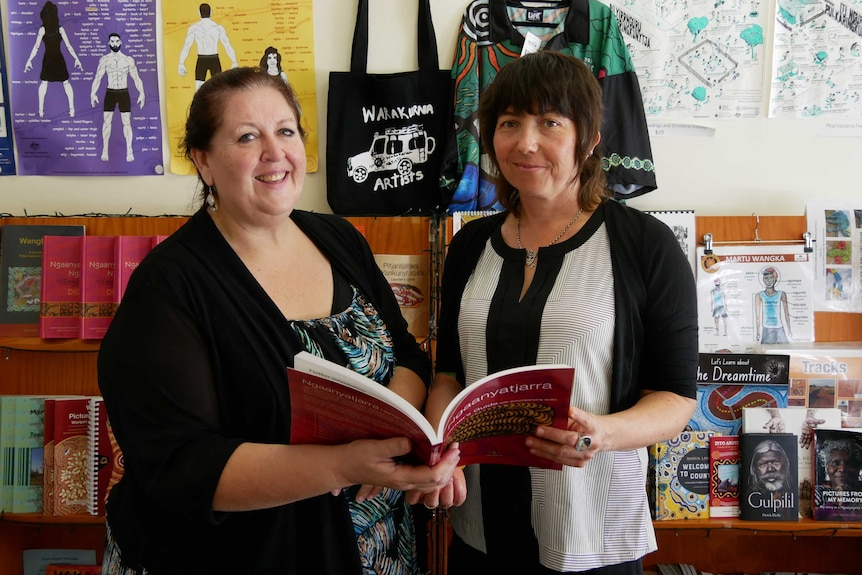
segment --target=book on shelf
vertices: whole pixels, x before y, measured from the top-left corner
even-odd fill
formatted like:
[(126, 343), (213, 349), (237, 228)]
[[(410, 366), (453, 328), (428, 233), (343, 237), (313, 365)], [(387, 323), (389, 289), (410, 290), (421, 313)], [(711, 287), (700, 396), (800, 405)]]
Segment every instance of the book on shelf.
[(45, 575), (101, 575), (102, 571), (101, 565), (94, 564), (90, 565), (60, 564), (48, 564), (45, 569)]
[(452, 235), (460, 231), (461, 227), (470, 221), (498, 213), (496, 210), (469, 210), (465, 211), (456, 211), (452, 212)]
[(81, 297), (82, 237), (62, 236), (44, 236), (43, 241), (41, 301), (40, 305), (39, 336), (44, 339), (61, 338), (79, 338), (81, 333)]
[(58, 236), (69, 235), (80, 236), (84, 235), (85, 227), (78, 225), (25, 225), (9, 224), (0, 226), (0, 336), (9, 337), (38, 337), (40, 312), (42, 271), (43, 237), (47, 235)]
[(840, 429), (833, 430), (818, 428), (814, 431), (816, 457), (814, 485), (814, 517), (818, 520), (862, 522), (862, 478), (859, 473), (862, 468), (862, 430)]
[(46, 397), (44, 405), (43, 461), (42, 514), (49, 516), (54, 515), (54, 431), (55, 401), (55, 397)]
[(135, 270), (146, 255), (157, 243), (158, 236), (117, 235), (115, 254), (115, 267), (114, 304), (119, 304), (126, 289), (131, 274)]
[(709, 440), (717, 434), (712, 431), (684, 431), (675, 437), (649, 446), (649, 474), (650, 489), (649, 498), (653, 508), (653, 516), (655, 520), (671, 520), (705, 518), (709, 517)]
[(42, 513), (42, 491), (44, 480), (43, 453), (44, 443), (44, 412), (45, 398), (40, 396), (18, 396), (14, 398), (15, 404), (15, 426), (13, 443), (14, 453), (14, 478), (12, 492), (12, 513)]
[(87, 486), (88, 512), (92, 515), (105, 516), (105, 506), (110, 490), (122, 476), (124, 470), (122, 453), (113, 434), (102, 397), (91, 397), (88, 406), (89, 422), (88, 427), (90, 458), (91, 464), (88, 475)]
[(15, 396), (7, 395), (0, 395), (0, 512), (12, 513), (14, 477), (14, 447), (16, 404)]
[(446, 445), (456, 441), (460, 444), (461, 464), (495, 463), (560, 469), (558, 464), (531, 454), (525, 445), (525, 436), (533, 434), (539, 424), (565, 428), (574, 378), (574, 368), (564, 365), (547, 365), (520, 367), (492, 374), (467, 387), (455, 397), (443, 413), (438, 429), (434, 429), (421, 412), (386, 387), (347, 368), (302, 351), (295, 358), (293, 367), (288, 369), (292, 416), (291, 427), (291, 443), (341, 444), (358, 439), (378, 439), (403, 436), (411, 440), (416, 460), (429, 464), (437, 463)]
[(87, 566), (96, 564), (96, 551), (91, 549), (35, 548), (33, 549), (25, 549), (22, 553), (23, 575), (45, 575), (48, 565), (74, 565)]
[(697, 374), (696, 408), (686, 428), (693, 430), (711, 430), (723, 435), (736, 435), (740, 433), (743, 407), (788, 407), (788, 374), (789, 356), (780, 354), (762, 354), (700, 353)]
[(726, 436), (712, 436), (709, 441), (709, 517), (736, 518), (739, 514), (739, 483), (740, 467), (739, 436), (728, 435)]
[(89, 437), (89, 397), (79, 396), (77, 397), (58, 397), (54, 399), (53, 494), (54, 492), (53, 515), (57, 516), (78, 515), (88, 515), (87, 483), (90, 464)]
[(761, 521), (797, 521), (799, 509), (796, 478), (798, 473), (797, 445), (798, 437), (791, 433), (745, 433), (740, 435), (740, 493), (739, 502), (741, 519)]
[(107, 331), (116, 310), (116, 304), (114, 296), (115, 272), (115, 249), (117, 241), (117, 236), (91, 236), (82, 236), (80, 289), (81, 295), (80, 339), (102, 339)]
[(813, 461), (814, 449), (814, 437), (813, 433), (816, 428), (841, 429), (841, 410), (837, 408), (807, 408), (803, 407), (769, 408), (755, 407), (743, 409), (742, 433), (794, 433), (799, 439), (797, 446), (797, 491), (800, 517), (809, 518), (813, 517), (812, 508), (814, 469)]

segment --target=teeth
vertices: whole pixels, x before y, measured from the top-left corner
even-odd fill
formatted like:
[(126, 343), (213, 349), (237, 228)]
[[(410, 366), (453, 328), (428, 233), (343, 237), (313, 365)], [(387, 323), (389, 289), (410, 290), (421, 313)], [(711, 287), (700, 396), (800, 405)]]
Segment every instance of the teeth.
[(282, 180), (286, 174), (284, 173), (279, 173), (281, 174), (264, 175), (256, 177), (258, 180), (264, 182), (274, 182)]

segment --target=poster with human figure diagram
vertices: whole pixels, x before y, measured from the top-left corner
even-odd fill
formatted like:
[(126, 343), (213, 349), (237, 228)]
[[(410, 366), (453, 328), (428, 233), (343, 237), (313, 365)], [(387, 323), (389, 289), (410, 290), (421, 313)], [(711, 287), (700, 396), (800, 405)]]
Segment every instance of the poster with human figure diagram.
[(801, 243), (797, 245), (766, 245), (760, 244), (725, 246), (715, 246), (709, 254), (704, 247), (698, 247), (697, 289), (699, 333), (699, 345), (701, 353), (753, 353), (760, 344), (810, 342), (814, 340), (813, 269), (813, 254), (806, 251)]
[(9, 70), (13, 123), (18, 154), (18, 173), (22, 175), (84, 175), (88, 176), (163, 175), (164, 169), (156, 42), (156, 4), (154, 0), (108, 0), (97, 2), (82, 0), (9, 0)]

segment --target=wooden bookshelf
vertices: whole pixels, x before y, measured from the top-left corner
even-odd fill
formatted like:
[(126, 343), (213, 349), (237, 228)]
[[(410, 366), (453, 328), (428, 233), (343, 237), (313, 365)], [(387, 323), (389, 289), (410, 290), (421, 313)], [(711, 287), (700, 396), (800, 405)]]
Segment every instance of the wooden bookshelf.
[[(76, 340), (45, 340), (33, 337), (0, 337), (0, 394), (66, 394), (99, 395), (96, 364), (100, 342)], [(103, 517), (82, 516), (56, 517), (39, 514), (0, 514), (0, 574), (22, 573), (22, 550), (32, 548), (72, 548), (95, 549), (99, 563), (104, 552), (105, 525)], [(426, 253), (430, 250), (431, 220), (423, 217), (370, 218), (347, 218), (363, 233), (375, 253), (414, 255)], [(54, 224), (85, 225), (87, 235), (169, 235), (187, 221), (188, 217), (14, 217), (0, 218), (0, 224), (41, 225)]]
[[(700, 570), (721, 573), (755, 573), (771, 571), (862, 574), (859, 547), (862, 542), (862, 523), (837, 523), (807, 519), (794, 522), (743, 521), (736, 519), (707, 519), (699, 520), (654, 521), (659, 550), (644, 558), (644, 568), (654, 570), (657, 564), (687, 563)], [(802, 216), (703, 216), (697, 216), (696, 223), (698, 244), (702, 244), (703, 234), (712, 234), (714, 246), (724, 242), (753, 242), (757, 237), (765, 244), (777, 241), (801, 240), (806, 228), (806, 218)], [(825, 342), (862, 341), (862, 314), (815, 312), (815, 340)]]

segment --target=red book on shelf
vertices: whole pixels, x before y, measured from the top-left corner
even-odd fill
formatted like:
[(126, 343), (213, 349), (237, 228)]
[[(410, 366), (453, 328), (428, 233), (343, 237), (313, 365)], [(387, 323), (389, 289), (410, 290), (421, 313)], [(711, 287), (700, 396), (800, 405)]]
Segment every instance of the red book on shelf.
[(138, 266), (148, 252), (156, 245), (158, 236), (140, 236), (122, 235), (117, 237), (115, 252), (115, 273), (114, 300), (116, 304), (120, 302), (132, 273)]
[(88, 510), (91, 515), (104, 516), (107, 497), (111, 489), (121, 478), (124, 470), (122, 453), (113, 434), (102, 397), (91, 397), (89, 404), (89, 445), (91, 456), (90, 477), (88, 481)]
[(81, 310), (81, 291), (80, 287), (82, 259), (82, 236), (45, 236), (43, 240), (41, 297), (39, 334), (43, 339), (58, 338), (80, 338)]
[(116, 304), (114, 300), (115, 280), (115, 246), (117, 242), (116, 236), (84, 236), (82, 240), (81, 293), (82, 308), (81, 319), (81, 339), (103, 339), (116, 310)]
[(54, 467), (54, 493), (53, 512), (54, 516), (88, 515), (88, 484), (90, 464), (89, 439), (89, 408), (90, 398), (85, 396), (77, 397), (54, 398), (54, 451), (53, 455)]
[(709, 517), (737, 518), (739, 514), (739, 481), (740, 477), (739, 448), (739, 436), (735, 435), (709, 437)]

